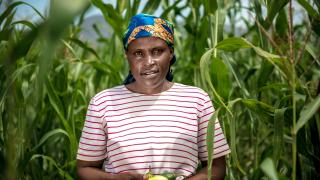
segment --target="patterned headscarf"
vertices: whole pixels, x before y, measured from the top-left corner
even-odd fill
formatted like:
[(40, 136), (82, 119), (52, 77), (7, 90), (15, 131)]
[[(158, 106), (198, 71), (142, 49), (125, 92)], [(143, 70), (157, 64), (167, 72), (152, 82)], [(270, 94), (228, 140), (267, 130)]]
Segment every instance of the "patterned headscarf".
[(132, 17), (129, 25), (123, 37), (123, 43), (125, 50), (127, 50), (129, 43), (134, 40), (143, 37), (158, 37), (162, 39), (167, 43), (169, 47), (173, 47), (174, 43), (174, 29), (172, 24), (168, 21), (159, 17), (154, 16), (146, 14), (138, 14)]

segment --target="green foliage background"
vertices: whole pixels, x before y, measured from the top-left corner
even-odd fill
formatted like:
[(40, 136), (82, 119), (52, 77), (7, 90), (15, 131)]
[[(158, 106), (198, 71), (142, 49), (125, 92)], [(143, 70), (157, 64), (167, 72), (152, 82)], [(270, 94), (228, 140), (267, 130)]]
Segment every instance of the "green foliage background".
[[(175, 26), (175, 50), (178, 60), (174, 67), (175, 82), (203, 87), (210, 95), (218, 110), (214, 117), (219, 117), (229, 142), (232, 152), (227, 159), (227, 179), (320, 179), (320, 163), (320, 117), (319, 113), (320, 99), (320, 60), (320, 0), (251, 0), (248, 6), (244, 6), (243, 1), (235, 0), (213, 1), (209, 0), (159, 1), (149, 0), (144, 5), (138, 0), (127, 1), (118, 0), (116, 6), (97, 0), (85, 1), (51, 0), (48, 15), (43, 15), (27, 3), (18, 1), (7, 4), (1, 1), (0, 30), (0, 179), (76, 179), (75, 160), (77, 148), (87, 106), (91, 97), (96, 93), (106, 88), (121, 84), (128, 70), (128, 66), (124, 57), (121, 40), (122, 33), (131, 16), (141, 11), (152, 15), (160, 5), (163, 9), (161, 16), (170, 20)], [(96, 32), (99, 36), (99, 46), (94, 48), (90, 44), (80, 40), (79, 35), (84, 16), (91, 5), (99, 9), (114, 32), (109, 38), (103, 37), (96, 26)], [(15, 19), (17, 6), (28, 6), (40, 16), (42, 20), (36, 23), (23, 19)], [(239, 19), (243, 20), (245, 29), (239, 32), (235, 25)], [(229, 20), (230, 30), (224, 30), (226, 20)], [(297, 7), (301, 8), (303, 16), (298, 16), (296, 11)], [(298, 17), (302, 20), (297, 23), (291, 22)], [(208, 136), (208, 145), (212, 148), (212, 142)]]

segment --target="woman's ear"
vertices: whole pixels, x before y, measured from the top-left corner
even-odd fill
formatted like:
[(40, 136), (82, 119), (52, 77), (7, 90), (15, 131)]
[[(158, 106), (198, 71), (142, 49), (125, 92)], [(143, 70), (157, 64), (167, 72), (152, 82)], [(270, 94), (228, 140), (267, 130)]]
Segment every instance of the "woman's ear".
[(170, 51), (173, 55), (174, 53), (174, 48), (172, 47), (170, 47)]
[(172, 59), (174, 55), (174, 48), (172, 47), (171, 46), (170, 51), (171, 55), (170, 53), (170, 59)]

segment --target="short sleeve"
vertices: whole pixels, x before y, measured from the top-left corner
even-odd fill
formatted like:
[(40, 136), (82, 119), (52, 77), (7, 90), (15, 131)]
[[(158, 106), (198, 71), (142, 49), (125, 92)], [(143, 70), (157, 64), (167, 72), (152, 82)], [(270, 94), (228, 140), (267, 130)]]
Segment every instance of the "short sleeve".
[(83, 126), (82, 132), (79, 143), (77, 155), (77, 159), (81, 160), (90, 161), (97, 161), (102, 160), (106, 158), (106, 154), (107, 136), (104, 130), (102, 122), (102, 114), (101, 116), (102, 107), (98, 107), (100, 106), (95, 102), (94, 97), (90, 102), (85, 118), (84, 128)]
[[(206, 141), (207, 129), (208, 124), (209, 120), (213, 114), (214, 112), (214, 108), (211, 101), (209, 96), (206, 94), (202, 103), (202, 107), (200, 107), (200, 111), (198, 116), (199, 120), (198, 127), (198, 139), (199, 159), (202, 161), (207, 161), (208, 157)], [(214, 152), (213, 158), (217, 158), (228, 154), (231, 152), (229, 148), (229, 146), (226, 140), (218, 119), (217, 119), (215, 123), (214, 140), (214, 149), (213, 154)]]

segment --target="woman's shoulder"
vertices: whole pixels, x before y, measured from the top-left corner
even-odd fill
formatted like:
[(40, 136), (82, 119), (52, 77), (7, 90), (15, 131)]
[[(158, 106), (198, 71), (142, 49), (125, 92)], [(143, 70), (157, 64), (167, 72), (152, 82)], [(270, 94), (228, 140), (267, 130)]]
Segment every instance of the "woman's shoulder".
[(183, 84), (179, 83), (175, 83), (174, 86), (175, 90), (178, 90), (182, 92), (188, 92), (192, 93), (192, 92), (200, 94), (204, 96), (208, 96), (207, 92), (205, 92), (202, 88), (190, 85)]
[(124, 92), (125, 90), (125, 89), (124, 85), (120, 85), (116, 86), (102, 90), (94, 95), (92, 98), (94, 100), (98, 100), (102, 98), (103, 97), (105, 97), (111, 95), (120, 94)]

